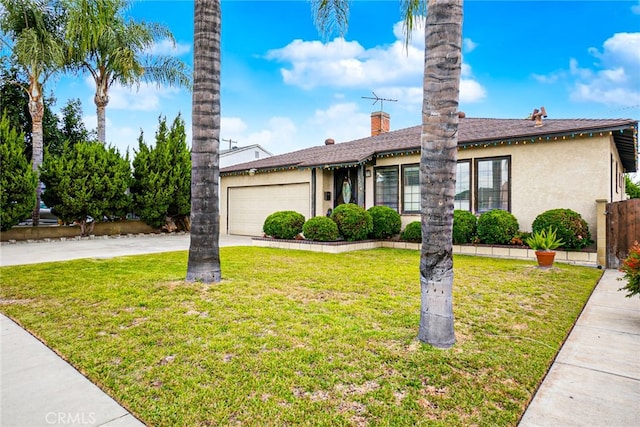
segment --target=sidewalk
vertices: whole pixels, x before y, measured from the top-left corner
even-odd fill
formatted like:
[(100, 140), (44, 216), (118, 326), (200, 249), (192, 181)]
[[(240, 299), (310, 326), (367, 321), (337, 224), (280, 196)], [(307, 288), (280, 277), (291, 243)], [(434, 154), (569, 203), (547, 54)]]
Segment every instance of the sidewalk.
[(618, 290), (624, 283), (616, 279), (623, 274), (615, 270), (606, 270), (595, 290), (543, 382), (521, 420), (519, 427), (549, 426), (629, 427), (640, 426), (640, 297), (627, 298)]
[[(129, 427), (145, 426), (139, 420), (41, 342), (4, 315), (0, 314), (0, 427), (38, 427), (54, 425), (75, 426)], [(171, 251), (188, 250), (190, 239), (188, 234), (178, 235), (138, 236), (127, 238), (59, 241), (7, 244), (0, 245), (0, 265), (4, 266), (95, 257), (109, 257)], [(250, 237), (220, 235), (220, 246), (248, 246), (252, 244)]]

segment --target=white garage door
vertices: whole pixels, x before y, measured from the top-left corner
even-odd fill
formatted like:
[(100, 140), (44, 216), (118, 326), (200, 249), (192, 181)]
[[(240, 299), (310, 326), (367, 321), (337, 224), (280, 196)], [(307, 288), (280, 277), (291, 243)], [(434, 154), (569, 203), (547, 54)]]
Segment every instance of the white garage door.
[(291, 184), (244, 187), (232, 187), (228, 189), (228, 234), (232, 234), (252, 236), (262, 236), (262, 227), (267, 216), (277, 211), (290, 210), (298, 212), (305, 216), (305, 220), (310, 218), (310, 183), (299, 183)]

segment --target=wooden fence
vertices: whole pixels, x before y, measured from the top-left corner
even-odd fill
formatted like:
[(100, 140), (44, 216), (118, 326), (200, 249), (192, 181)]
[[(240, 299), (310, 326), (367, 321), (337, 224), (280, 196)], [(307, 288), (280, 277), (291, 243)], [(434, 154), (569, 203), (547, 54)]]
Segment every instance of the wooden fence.
[(606, 210), (607, 214), (607, 228), (606, 232), (607, 248), (607, 268), (618, 268), (623, 260), (628, 256), (628, 250), (636, 241), (640, 242), (640, 199), (632, 199), (624, 201), (611, 203), (607, 204)]

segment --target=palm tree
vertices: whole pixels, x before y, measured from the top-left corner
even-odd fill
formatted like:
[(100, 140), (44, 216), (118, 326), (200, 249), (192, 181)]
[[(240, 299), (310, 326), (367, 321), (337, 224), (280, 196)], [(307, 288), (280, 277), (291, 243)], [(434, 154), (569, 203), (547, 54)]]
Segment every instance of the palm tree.
[[(423, 82), (423, 95), (420, 174), (421, 194), (422, 247), (420, 260), (421, 312), (418, 339), (439, 348), (450, 348), (455, 342), (452, 296), (453, 278), (452, 235), (457, 153), (458, 105), (461, 68), (462, 22), (462, 0), (428, 0), (426, 6), (425, 35), (425, 62)], [(321, 30), (346, 27), (348, 12), (348, 0), (313, 0), (315, 22)], [(414, 17), (425, 10), (423, 0), (402, 0), (402, 7), (406, 33), (408, 38), (415, 23)]]
[[(11, 50), (13, 63), (25, 72), (27, 84), (22, 84), (16, 81), (28, 95), (28, 108), (32, 124), (32, 168), (39, 175), (39, 168), (43, 161), (43, 119), (45, 111), (45, 106), (43, 88), (48, 78), (64, 66), (63, 42), (59, 31), (62, 24), (62, 15), (57, 2), (42, 0), (2, 0), (2, 14), (1, 21), (3, 50), (7, 49)], [(36, 190), (36, 204), (32, 213), (33, 225), (37, 226), (39, 222), (42, 185), (38, 183)]]
[(189, 255), (186, 281), (201, 281), (206, 283), (219, 282), (221, 277), (219, 250), (219, 152), (220, 124), (220, 72), (221, 68), (220, 57), (221, 11), (219, 0), (196, 0), (194, 15), (194, 68), (192, 108), (192, 169), (191, 192), (191, 226)]
[(155, 56), (148, 54), (155, 41), (162, 39), (168, 39), (175, 43), (174, 37), (168, 28), (154, 23), (138, 23), (124, 18), (124, 12), (127, 6), (126, 0), (64, 0), (68, 15), (66, 34), (68, 42), (68, 53), (77, 70), (84, 69), (90, 73), (95, 83), (96, 89), (94, 97), (97, 113), (97, 124), (98, 140), (105, 143), (106, 139), (106, 110), (109, 100), (109, 90), (113, 83), (117, 82), (125, 86), (139, 85), (141, 81), (190, 87), (190, 80), (186, 65), (176, 58), (161, 55)]

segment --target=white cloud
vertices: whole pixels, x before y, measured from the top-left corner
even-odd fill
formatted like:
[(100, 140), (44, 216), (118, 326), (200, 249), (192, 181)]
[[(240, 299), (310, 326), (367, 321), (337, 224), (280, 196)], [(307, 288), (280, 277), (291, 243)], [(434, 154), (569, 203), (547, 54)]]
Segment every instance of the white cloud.
[(325, 139), (331, 138), (338, 142), (348, 141), (369, 136), (370, 132), (370, 115), (358, 111), (358, 107), (356, 103), (340, 103), (335, 104), (324, 110), (316, 109), (313, 116), (307, 122), (307, 126), (314, 130), (310, 133), (312, 140), (302, 141), (306, 146), (320, 145), (324, 143)]
[(223, 137), (229, 138), (233, 138), (235, 134), (239, 134), (245, 131), (247, 127), (246, 123), (240, 118), (236, 117), (221, 117), (221, 132), (223, 135)]
[(469, 38), (464, 38), (463, 43), (463, 50), (468, 53), (472, 52), (478, 45), (478, 44), (474, 42)]
[[(403, 103), (408, 98), (413, 105), (420, 105), (422, 101), (422, 87), (424, 67), (424, 26), (422, 21), (417, 23), (411, 34), (410, 44), (406, 47), (403, 23), (398, 21), (393, 28), (396, 40), (390, 44), (366, 49), (356, 41), (346, 41), (340, 37), (328, 42), (295, 40), (283, 48), (269, 51), (265, 58), (289, 64), (281, 69), (281, 74), (285, 83), (309, 90), (319, 87), (370, 89), (378, 87), (394, 88), (395, 92), (403, 95)], [(486, 89), (472, 76), (471, 67), (466, 63), (462, 63), (461, 100), (468, 102), (476, 102), (486, 97)], [(478, 46), (470, 39), (465, 39), (465, 49), (470, 52)]]
[(160, 41), (155, 43), (154, 43), (152, 47), (146, 52), (152, 55), (175, 56), (180, 56), (190, 52), (192, 47), (188, 44), (180, 43), (175, 43), (169, 39), (164, 39)]
[(612, 105), (632, 106), (637, 105), (640, 94), (640, 33), (617, 33), (604, 42), (601, 50), (594, 48), (589, 48), (589, 53), (598, 60), (593, 69), (587, 68), (581, 68), (576, 60), (572, 59), (569, 66), (571, 75), (575, 80), (571, 94), (572, 99), (578, 101), (597, 102)]
[(280, 153), (290, 151), (299, 146), (299, 141), (296, 140), (297, 128), (293, 120), (288, 117), (273, 117), (268, 120), (266, 128), (244, 134), (239, 134), (237, 138), (240, 146), (246, 146), (255, 144), (259, 144), (264, 148), (273, 153)]
[[(180, 88), (158, 85), (151, 83), (140, 83), (140, 86), (125, 87), (115, 82), (109, 90), (109, 102), (107, 106), (107, 111), (112, 110), (156, 111), (160, 110), (162, 106), (162, 102), (176, 98), (181, 90)], [(86, 76), (86, 84), (95, 92), (95, 83), (91, 76)], [(92, 97), (90, 105), (94, 105)]]

